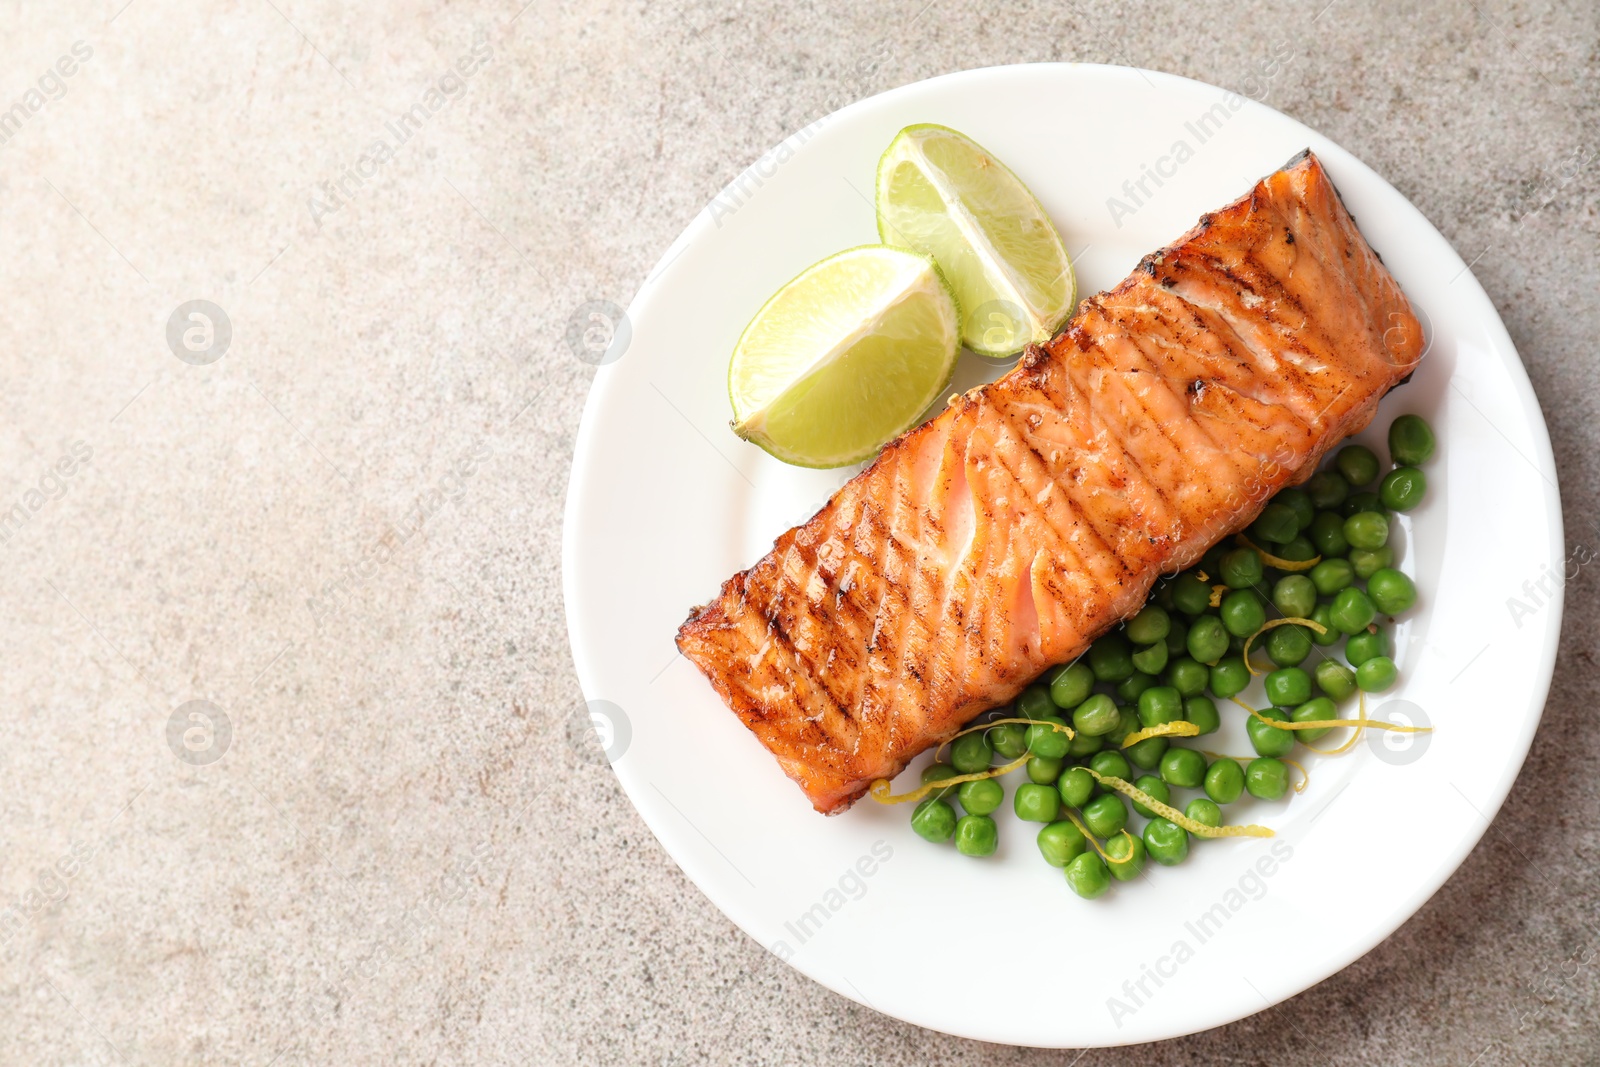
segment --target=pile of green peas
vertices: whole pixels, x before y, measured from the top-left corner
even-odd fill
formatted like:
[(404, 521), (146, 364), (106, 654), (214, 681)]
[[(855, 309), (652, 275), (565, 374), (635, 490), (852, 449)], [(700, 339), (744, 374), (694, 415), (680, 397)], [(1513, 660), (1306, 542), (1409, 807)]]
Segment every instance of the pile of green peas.
[[(1119, 778), (1207, 827), (1223, 825), (1223, 808), (1245, 795), (1271, 801), (1286, 797), (1292, 780), (1286, 758), (1299, 742), (1316, 742), (1328, 729), (1281, 730), (1250, 716), (1244, 725), (1255, 758), (1213, 757), (1166, 736), (1149, 737), (1123, 748), (1123, 739), (1142, 729), (1180, 720), (1194, 724), (1200, 738), (1220, 729), (1219, 704), (1244, 692), (1253, 677), (1243, 658), (1244, 643), (1272, 618), (1305, 618), (1319, 623), (1326, 633), (1296, 624), (1277, 625), (1254, 644), (1273, 665), (1263, 680), (1270, 707), (1259, 713), (1268, 720), (1301, 723), (1341, 719), (1337, 706), (1359, 692), (1382, 693), (1398, 680), (1390, 637), (1380, 620), (1403, 614), (1417, 602), (1413, 580), (1395, 568), (1390, 516), (1419, 506), (1427, 490), (1422, 468), (1435, 452), (1435, 435), (1423, 418), (1408, 414), (1395, 419), (1387, 433), (1392, 469), (1382, 472), (1377, 454), (1360, 444), (1346, 445), (1301, 487), (1280, 490), (1245, 532), (1249, 545), (1227, 540), (1211, 548), (1196, 566), (1158, 584), (1145, 606), (1119, 629), (1101, 636), (1079, 659), (1048, 671), (993, 717), (1026, 719), (1028, 723), (1002, 723), (955, 738), (946, 761), (930, 764), (921, 775), (925, 786), (1026, 757), (1026, 781), (1014, 789), (1011, 807), (1021, 820), (1040, 824), (1036, 847), (1078, 895), (1091, 900), (1144, 873), (1148, 861), (1172, 867), (1188, 857), (1191, 834), (1181, 826), (1098, 782), (1094, 775)], [(921, 836), (972, 857), (993, 855), (1000, 839), (993, 813), (1005, 803), (1005, 787), (996, 776), (934, 790), (914, 808), (911, 826)], [(1270, 565), (1264, 555), (1288, 563), (1321, 559), (1308, 570), (1284, 571)], [(1084, 831), (1102, 842), (1108, 865)], [(1198, 791), (1185, 804), (1174, 790)], [(1071, 726), (1071, 739), (1054, 725)]]

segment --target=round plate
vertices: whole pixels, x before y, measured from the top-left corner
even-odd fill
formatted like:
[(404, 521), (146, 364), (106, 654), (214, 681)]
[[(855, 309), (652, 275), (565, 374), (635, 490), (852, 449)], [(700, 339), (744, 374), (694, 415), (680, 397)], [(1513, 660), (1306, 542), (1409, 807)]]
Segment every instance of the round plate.
[[(1526, 754), (1551, 678), (1561, 611), (1562, 526), (1549, 437), (1526, 375), (1500, 319), (1465, 264), (1419, 212), (1371, 170), (1326, 138), (1266, 107), (1215, 87), (1159, 73), (1090, 65), (1034, 65), (969, 71), (909, 86), (847, 107), (768, 152), (694, 220), (642, 287), (592, 387), (579, 433), (564, 529), (564, 592), (576, 669), (622, 786), (668, 852), (716, 905), (763, 946), (834, 991), (891, 1016), (965, 1037), (1030, 1046), (1088, 1046), (1164, 1039), (1236, 1020), (1296, 994), (1366, 953), (1419, 908), (1466, 856), (1500, 806)], [(1427, 503), (1403, 519), (1398, 544), (1422, 599), (1394, 631), (1403, 682), (1370, 705), (1378, 718), (1431, 722), (1436, 731), (1410, 743), (1376, 732), (1342, 758), (1308, 756), (1309, 788), (1281, 803), (1237, 803), (1228, 818), (1274, 826), (1277, 838), (1197, 842), (1189, 859), (1084, 902), (1036, 852), (1033, 828), (1001, 809), (999, 853), (977, 861), (913, 836), (906, 807), (862, 801), (840, 818), (820, 817), (672, 642), (679, 623), (855, 472), (788, 468), (731, 434), (725, 378), (728, 355), (748, 318), (776, 288), (821, 257), (874, 238), (873, 181), (879, 154), (901, 127), (924, 121), (958, 128), (997, 154), (1032, 188), (1065, 237), (1085, 295), (1120, 281), (1138, 261), (1308, 146), (1319, 154), (1362, 229), (1432, 327), (1431, 349), (1411, 382), (1390, 395), (1363, 439), (1384, 457), (1383, 428), (1405, 410), (1424, 414), (1440, 435)], [(1224, 705), (1225, 729), (1203, 747), (1248, 753), (1242, 726)], [(957, 387), (1003, 371), (967, 353)], [(896, 785), (908, 786), (926, 755)]]

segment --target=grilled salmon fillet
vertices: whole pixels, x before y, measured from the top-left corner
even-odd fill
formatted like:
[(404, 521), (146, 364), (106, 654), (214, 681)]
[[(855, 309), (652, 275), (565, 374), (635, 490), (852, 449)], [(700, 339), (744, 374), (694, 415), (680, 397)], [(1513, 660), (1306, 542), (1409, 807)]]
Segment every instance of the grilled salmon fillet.
[(781, 535), (768, 556), (725, 582), (717, 599), (690, 614), (676, 643), (821, 812), (835, 814), (985, 710), (1009, 701), (1045, 668), (1070, 660), (1142, 606), (1156, 577), (1194, 563), (1214, 542), (1252, 522), (1275, 490), (1307, 479), (1326, 450), (1369, 422), (1382, 395), (1410, 374), (1422, 353), (1422, 332), (1403, 293), (1360, 233), (1318, 160), (1309, 150), (1139, 265), (1123, 283), (1085, 301), (1064, 329), (1044, 347), (1031, 346), (1010, 374), (953, 399), (940, 415), (891, 443), (808, 522)]

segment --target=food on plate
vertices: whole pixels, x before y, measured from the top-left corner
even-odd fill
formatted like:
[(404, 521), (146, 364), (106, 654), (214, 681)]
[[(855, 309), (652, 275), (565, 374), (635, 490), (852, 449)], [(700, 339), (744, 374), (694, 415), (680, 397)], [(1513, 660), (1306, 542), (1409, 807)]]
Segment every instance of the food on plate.
[(876, 183), (878, 233), (883, 244), (913, 249), (934, 258), (953, 289), (963, 313), (963, 342), (977, 354), (996, 358), (1012, 356), (1027, 344), (1046, 342), (1070, 315), (1077, 296), (1073, 267), (1054, 224), (1027, 187), (996, 157), (959, 132), (937, 124), (907, 126), (897, 135), (879, 162)]
[(729, 365), (729, 391), (736, 433), (786, 462), (807, 467), (834, 467), (862, 461), (915, 422), (947, 388), (960, 348), (958, 314), (949, 290), (931, 259), (912, 252), (880, 246), (866, 246), (839, 253), (808, 268), (767, 301), (743, 331)]
[[(1057, 761), (1055, 785), (1038, 782), (1031, 750), (1029, 782), (1015, 786), (1014, 810), (1021, 821), (1046, 821), (1035, 842), (1046, 863), (1066, 870), (1068, 888), (1092, 900), (1110, 887), (1068, 866), (1082, 853), (1094, 852), (1114, 880), (1129, 881), (1149, 858), (1167, 866), (1183, 862), (1191, 837), (1258, 835), (1266, 828), (1225, 826), (1223, 809), (1245, 795), (1272, 801), (1304, 788), (1309, 771), (1291, 757), (1299, 741), (1309, 752), (1336, 756), (1352, 750), (1366, 728), (1395, 729), (1397, 724), (1371, 722), (1362, 703), (1358, 717), (1341, 716), (1338, 704), (1356, 695), (1387, 690), (1398, 678), (1389, 632), (1376, 619), (1349, 635), (1342, 652), (1348, 667), (1325, 652), (1309, 663), (1319, 630), (1344, 639), (1344, 633), (1312, 618), (1348, 592), (1359, 593), (1343, 536), (1303, 560), (1283, 558), (1305, 529), (1342, 529), (1350, 520), (1318, 507), (1310, 492), (1292, 487), (1280, 491), (1246, 532), (1212, 547), (1193, 568), (1157, 583), (1144, 607), (1072, 662), (1046, 671), (1015, 700), (1016, 713), (1042, 723), (1070, 715), (1076, 741), (1118, 746)], [(1017, 765), (986, 766), (979, 756), (988, 738), (994, 755), (1010, 760), (1030, 750), (1003, 751), (996, 738), (1015, 729), (1010, 706), (981, 717), (956, 738), (966, 757), (960, 769), (969, 779), (953, 802), (946, 795), (888, 794), (887, 783), (874, 783), (873, 798), (891, 803), (919, 798), (912, 829), (936, 844), (948, 838), (968, 789), (985, 785), (990, 811), (1004, 789), (997, 781)], [(1184, 742), (1219, 730), (1222, 718), (1209, 695), (1240, 705), (1253, 757), (1229, 757)], [(1365, 597), (1380, 614), (1391, 619), (1416, 605), (1416, 585), (1401, 571), (1384, 567), (1366, 579)], [(1250, 600), (1259, 618), (1276, 611), (1241, 639), (1220, 618), (1228, 603)], [(958, 770), (937, 758), (920, 772), (923, 783), (950, 781)], [(1237, 698), (1260, 675), (1267, 708), (1259, 709)], [(1416, 415), (1403, 415), (1407, 433), (1432, 440), (1431, 429)], [(1148, 821), (1143, 828), (1131, 825), (1119, 792), (1131, 797), (1134, 813)], [(1334, 748), (1317, 747), (1324, 736), (1344, 728), (1352, 731)], [(1179, 818), (1173, 790), (1194, 791)], [(1194, 659), (1189, 640), (1201, 632), (1212, 634)], [(1342, 498), (1323, 492), (1319, 502), (1337, 506)], [(1135, 766), (1150, 772), (1133, 781)], [(1120, 707), (1107, 690), (1130, 702)], [(1259, 535), (1269, 552), (1250, 541)]]
[[(1422, 357), (1422, 332), (1404, 295), (1357, 229), (1317, 158), (1307, 151), (1155, 254), (1117, 286), (1088, 300), (1048, 346), (1030, 346), (1017, 368), (998, 381), (955, 398), (941, 415), (894, 441), (807, 523), (781, 535), (766, 558), (734, 576), (681, 626), (677, 644), (822, 813), (837, 813), (981, 713), (1013, 700), (1044, 668), (1073, 659), (1142, 606), (1158, 575), (1188, 568), (1218, 541), (1255, 523), (1276, 491), (1309, 479), (1323, 453), (1369, 422), (1379, 401)], [(1209, 630), (1200, 650), (1216, 656), (1210, 683), (1219, 694), (1247, 667), (1220, 654), (1259, 613), (1241, 599), (1218, 635)], [(1375, 610), (1364, 591), (1343, 589), (1328, 612), (1345, 629)], [(1261, 797), (1289, 779), (1258, 759), (1245, 772), (1245, 789)], [(1103, 657), (1119, 675), (1117, 695), (1136, 700), (1132, 652), (1115, 648)], [(1372, 575), (1394, 562), (1373, 523), (1361, 527)], [(964, 851), (992, 850), (987, 829), (964, 818), (955, 830)], [(1302, 537), (1269, 554), (1274, 561), (1309, 564), (1316, 551)], [(1340, 462), (1340, 473), (1354, 486), (1370, 485), (1378, 470)], [(1377, 493), (1364, 493), (1346, 515), (1382, 515)], [(1072, 735), (1065, 758), (1091, 754), (1103, 741)], [(1200, 825), (1174, 809), (1151, 808), (1180, 829)], [(1169, 832), (1156, 834), (1164, 858), (1178, 854)], [(1133, 763), (1140, 746), (1167, 739), (1150, 735), (1126, 750)], [(1126, 781), (1096, 779), (1126, 795)]]
[(1388, 434), (1388, 442), (1391, 456), (1396, 466), (1418, 467), (1432, 456), (1435, 446), (1435, 438), (1432, 430), (1422, 418), (1413, 414), (1399, 416), (1391, 425)]

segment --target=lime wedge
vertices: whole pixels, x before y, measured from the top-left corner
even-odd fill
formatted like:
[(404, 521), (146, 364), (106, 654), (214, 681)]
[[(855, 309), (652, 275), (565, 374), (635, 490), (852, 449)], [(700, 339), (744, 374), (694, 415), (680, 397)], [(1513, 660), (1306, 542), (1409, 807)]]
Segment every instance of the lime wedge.
[(729, 367), (729, 392), (734, 412), (733, 431), (785, 462), (806, 467), (836, 467), (862, 461), (913, 424), (948, 384), (960, 349), (959, 313), (947, 286), (930, 258), (877, 244), (844, 251), (813, 265), (777, 292), (756, 314), (737, 342)]
[(877, 173), (876, 205), (879, 234), (885, 244), (912, 249), (934, 258), (965, 313), (961, 339), (977, 354), (995, 359), (1012, 355), (1027, 344), (1047, 341), (1071, 314), (1077, 296), (1074, 271), (1058, 232), (1032, 193), (1009, 169), (969, 138), (946, 127), (924, 123), (903, 128), (881, 158)]

